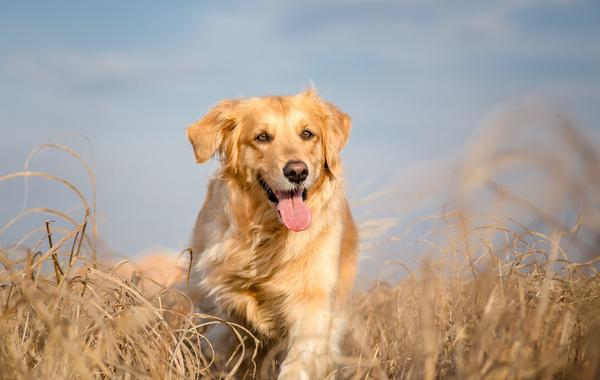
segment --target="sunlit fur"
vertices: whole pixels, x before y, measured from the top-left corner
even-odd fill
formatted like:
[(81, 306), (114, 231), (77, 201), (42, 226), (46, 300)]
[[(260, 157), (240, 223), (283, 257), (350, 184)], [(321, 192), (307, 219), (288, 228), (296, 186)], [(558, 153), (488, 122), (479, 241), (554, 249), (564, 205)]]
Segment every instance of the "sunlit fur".
[[(278, 378), (309, 379), (324, 377), (334, 364), (344, 326), (343, 304), (355, 278), (357, 243), (357, 232), (343, 190), (342, 170), (338, 154), (346, 142), (350, 131), (350, 118), (331, 104), (320, 99), (313, 89), (294, 96), (278, 96), (222, 101), (200, 120), (188, 128), (188, 136), (193, 146), (197, 161), (203, 163), (217, 153), (222, 165), (210, 183), (204, 205), (197, 218), (192, 245), (195, 254), (191, 276), (192, 293), (201, 308), (244, 323), (261, 338), (265, 349), (277, 343), (286, 344), (287, 352)], [(290, 190), (292, 186), (283, 175), (283, 166), (290, 160), (303, 160), (309, 168), (309, 175), (303, 185), (309, 191), (306, 202), (312, 213), (312, 223), (305, 232), (288, 231), (278, 217), (275, 204), (270, 201), (257, 179), (262, 177), (273, 190)], [(267, 133), (272, 139), (267, 143), (255, 140), (260, 133)], [(310, 139), (303, 138), (302, 133), (306, 128), (314, 134)]]

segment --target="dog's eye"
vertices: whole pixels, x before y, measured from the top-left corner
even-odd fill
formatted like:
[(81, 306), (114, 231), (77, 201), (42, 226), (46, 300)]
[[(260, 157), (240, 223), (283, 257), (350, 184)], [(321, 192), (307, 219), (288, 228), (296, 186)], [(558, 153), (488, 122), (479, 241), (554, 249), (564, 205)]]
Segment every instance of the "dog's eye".
[(301, 137), (306, 140), (312, 139), (311, 138), (315, 135), (309, 130), (305, 129), (301, 134)]
[(255, 140), (261, 143), (266, 143), (271, 141), (271, 136), (266, 133), (261, 133), (255, 137)]

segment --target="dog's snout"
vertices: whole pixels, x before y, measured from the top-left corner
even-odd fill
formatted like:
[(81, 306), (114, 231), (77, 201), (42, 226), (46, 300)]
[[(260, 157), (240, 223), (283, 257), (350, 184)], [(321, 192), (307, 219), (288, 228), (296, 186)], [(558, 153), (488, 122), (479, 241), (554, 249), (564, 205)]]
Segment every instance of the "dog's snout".
[(307, 177), (309, 172), (307, 166), (304, 162), (300, 161), (288, 161), (283, 170), (284, 175), (290, 182), (298, 184), (304, 181)]

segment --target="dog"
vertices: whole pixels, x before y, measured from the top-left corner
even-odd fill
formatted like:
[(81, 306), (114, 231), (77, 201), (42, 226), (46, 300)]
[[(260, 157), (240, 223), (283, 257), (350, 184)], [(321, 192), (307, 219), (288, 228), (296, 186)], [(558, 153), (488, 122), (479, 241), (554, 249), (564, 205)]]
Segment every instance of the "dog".
[(194, 254), (190, 276), (191, 297), (202, 307), (219, 313), (230, 320), (240, 321), (258, 337), (265, 346), (284, 345), (285, 355), (280, 366), (278, 379), (316, 379), (325, 377), (334, 366), (346, 325), (343, 307), (355, 279), (358, 233), (345, 195), (340, 152), (348, 140), (351, 127), (351, 118), (332, 104), (322, 99), (312, 87), (296, 95), (256, 97), (221, 101), (202, 118), (188, 127), (187, 134), (198, 163), (203, 163), (217, 155), (221, 166), (209, 183), (206, 198), (196, 220), (191, 244)]

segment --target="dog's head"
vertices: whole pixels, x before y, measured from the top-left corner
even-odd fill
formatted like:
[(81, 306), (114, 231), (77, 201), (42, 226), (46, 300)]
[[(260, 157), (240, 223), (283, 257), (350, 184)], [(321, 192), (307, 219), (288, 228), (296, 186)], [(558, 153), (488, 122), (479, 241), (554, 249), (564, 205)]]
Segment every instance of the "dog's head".
[(333, 105), (320, 99), (312, 88), (295, 96), (278, 96), (221, 101), (201, 119), (188, 128), (187, 135), (193, 146), (197, 162), (202, 163), (210, 159), (213, 155), (218, 154), (222, 162), (224, 173), (238, 180), (242, 186), (248, 189), (260, 186), (261, 192), (251, 192), (265, 202), (272, 202), (276, 207), (285, 226), (292, 231), (302, 231), (310, 226), (311, 212), (305, 202), (313, 189), (325, 178), (334, 178), (340, 175), (339, 153), (346, 142), (350, 131), (350, 117)]

